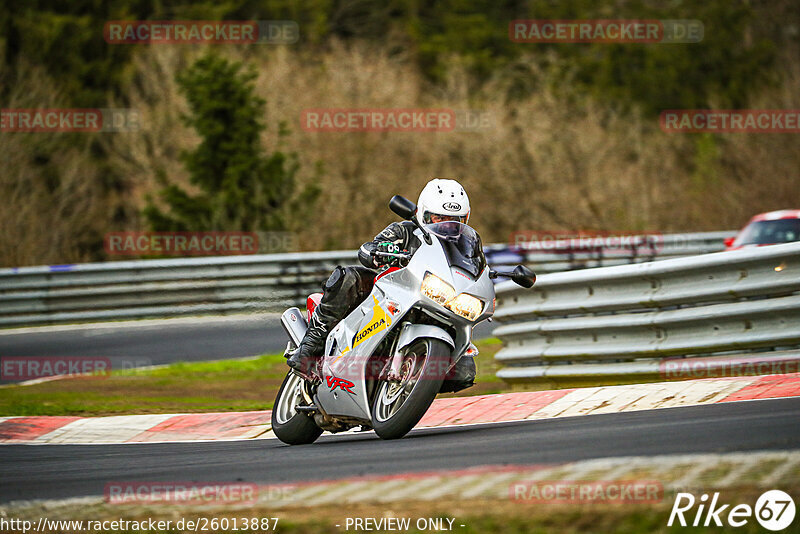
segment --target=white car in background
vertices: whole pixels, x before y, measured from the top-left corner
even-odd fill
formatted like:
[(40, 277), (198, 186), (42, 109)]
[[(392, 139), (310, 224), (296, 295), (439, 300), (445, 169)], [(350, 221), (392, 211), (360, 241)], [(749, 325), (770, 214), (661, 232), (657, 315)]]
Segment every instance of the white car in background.
[(758, 214), (754, 216), (735, 238), (727, 238), (725, 242), (726, 250), (733, 250), (749, 246), (761, 246), (800, 241), (800, 209), (787, 209)]

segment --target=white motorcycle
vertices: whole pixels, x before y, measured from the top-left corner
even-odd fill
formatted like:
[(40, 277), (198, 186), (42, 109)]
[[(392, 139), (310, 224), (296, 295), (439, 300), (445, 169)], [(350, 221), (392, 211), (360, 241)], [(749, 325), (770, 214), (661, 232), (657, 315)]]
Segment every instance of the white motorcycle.
[[(421, 420), (459, 359), (476, 356), (477, 350), (471, 342), (473, 326), (491, 317), (496, 309), (493, 279), (499, 276), (509, 277), (522, 287), (531, 288), (535, 281), (535, 274), (520, 264), (513, 272), (499, 273), (487, 267), (479, 235), (466, 224), (449, 221), (422, 226), (417, 223), (414, 232), (421, 244), (413, 255), (400, 252), (374, 252), (375, 256), (391, 258), (405, 265), (391, 267), (378, 274), (370, 296), (336, 325), (328, 335), (319, 371), (321, 379), (289, 371), (277, 395), (272, 413), (272, 430), (279, 439), (288, 444), (304, 444), (314, 442), (323, 431), (340, 432), (359, 426), (364, 430), (373, 429), (383, 439), (402, 438)], [(299, 345), (307, 328), (307, 320), (296, 306), (282, 313), (281, 321), (290, 339), (287, 353)], [(416, 204), (403, 197), (395, 195), (388, 206), (405, 220), (415, 221)], [(321, 296), (318, 292), (309, 297), (308, 317)]]

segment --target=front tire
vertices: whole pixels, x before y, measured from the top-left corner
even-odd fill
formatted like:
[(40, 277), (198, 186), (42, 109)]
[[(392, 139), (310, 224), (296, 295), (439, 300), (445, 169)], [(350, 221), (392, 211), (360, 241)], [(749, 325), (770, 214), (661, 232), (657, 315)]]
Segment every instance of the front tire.
[(276, 397), (271, 416), (272, 430), (281, 441), (290, 445), (308, 444), (313, 442), (322, 434), (322, 429), (318, 427), (310, 416), (295, 409), (297, 405), (306, 404), (302, 393), (303, 379), (296, 374), (290, 371), (286, 376)]
[(399, 382), (381, 381), (373, 401), (372, 414), (372, 425), (377, 435), (383, 439), (398, 439), (406, 435), (422, 418), (430, 406), (440, 389), (449, 365), (451, 349), (448, 345), (438, 339), (422, 339), (406, 348), (401, 373), (403, 379)]

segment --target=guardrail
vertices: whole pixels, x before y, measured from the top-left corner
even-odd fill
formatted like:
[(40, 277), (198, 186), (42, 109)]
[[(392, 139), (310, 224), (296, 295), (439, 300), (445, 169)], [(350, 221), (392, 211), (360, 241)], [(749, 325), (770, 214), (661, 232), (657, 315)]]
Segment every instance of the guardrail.
[[(0, 327), (159, 317), (265, 311), (278, 311), (289, 306), (302, 304), (307, 294), (319, 290), (321, 283), (337, 264), (350, 264), (357, 261), (357, 251), (322, 252), (125, 261), (103, 263), (0, 269)], [(551, 252), (540, 252), (504, 245), (491, 245), (486, 248), (489, 263), (496, 265), (524, 262), (539, 272), (643, 261), (655, 258), (715, 251), (723, 248), (722, 240), (734, 232), (713, 232), (698, 234), (678, 234), (659, 236), (656, 249), (651, 238), (641, 236), (629, 242), (629, 246), (613, 250), (594, 247), (570, 248), (546, 242), (538, 244), (550, 248)]]
[(320, 284), (338, 264), (356, 262), (356, 251), (327, 252), (279, 254), (157, 260), (145, 260), (57, 266), (47, 266), (0, 270), (0, 326), (12, 326), (190, 315), (217, 314), (240, 312), (273, 311), (303, 302), (309, 293), (320, 290)]
[(800, 351), (800, 242), (637, 264), (542, 275), (533, 290), (525, 290), (507, 281), (497, 285), (497, 320), (503, 323), (493, 331), (505, 344), (495, 357), (503, 366), (496, 375), (506, 381), (543, 381), (563, 379), (587, 379), (626, 375), (652, 375), (663, 378), (680, 378), (680, 373), (689, 373), (693, 377), (743, 374), (749, 366), (797, 373)]
[(719, 231), (715, 232), (656, 235), (630, 235), (617, 240), (617, 246), (607, 246), (606, 243), (613, 240), (600, 236), (595, 238), (589, 237), (544, 241), (522, 241), (513, 245), (500, 244), (487, 246), (485, 250), (489, 264), (499, 267), (510, 266), (523, 263), (533, 268), (538, 273), (548, 273), (598, 267), (636, 263), (724, 251), (724, 239), (736, 235), (736, 231)]

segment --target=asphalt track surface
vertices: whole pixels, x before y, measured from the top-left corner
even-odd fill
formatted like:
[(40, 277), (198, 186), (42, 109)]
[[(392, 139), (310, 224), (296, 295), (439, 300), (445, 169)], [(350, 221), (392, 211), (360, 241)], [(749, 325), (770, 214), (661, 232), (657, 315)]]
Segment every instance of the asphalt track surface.
[(166, 320), (161, 324), (138, 325), (134, 322), (127, 324), (109, 325), (50, 331), (44, 330), (13, 334), (7, 333), (0, 334), (0, 356), (31, 357), (107, 357), (111, 362), (112, 369), (119, 369), (159, 365), (182, 361), (186, 362), (235, 358), (278, 352), (285, 347), (287, 338), (279, 322), (278, 315), (271, 315), (258, 319), (227, 320), (201, 319), (189, 323)]
[[(181, 361), (188, 362), (237, 358), (284, 351), (288, 339), (280, 324), (278, 313), (256, 318), (200, 318), (189, 322), (169, 320), (139, 324), (135, 322), (88, 326), (63, 330), (30, 330), (20, 333), (0, 333), (0, 356), (27, 357), (108, 357), (113, 370), (167, 364)], [(494, 325), (485, 322), (476, 328), (475, 334), (477, 338), (489, 336)], [(0, 380), (0, 384), (14, 381)]]
[(556, 463), (605, 457), (800, 449), (800, 398), (735, 402), (710, 405), (556, 419), (415, 430), (402, 440), (380, 441), (372, 432), (324, 436), (314, 444), (290, 447), (274, 439), (225, 442), (107, 445), (0, 445), (0, 502), (102, 495), (105, 483), (139, 481), (184, 482), (248, 482), (267, 484), (440, 470), (492, 465)]

